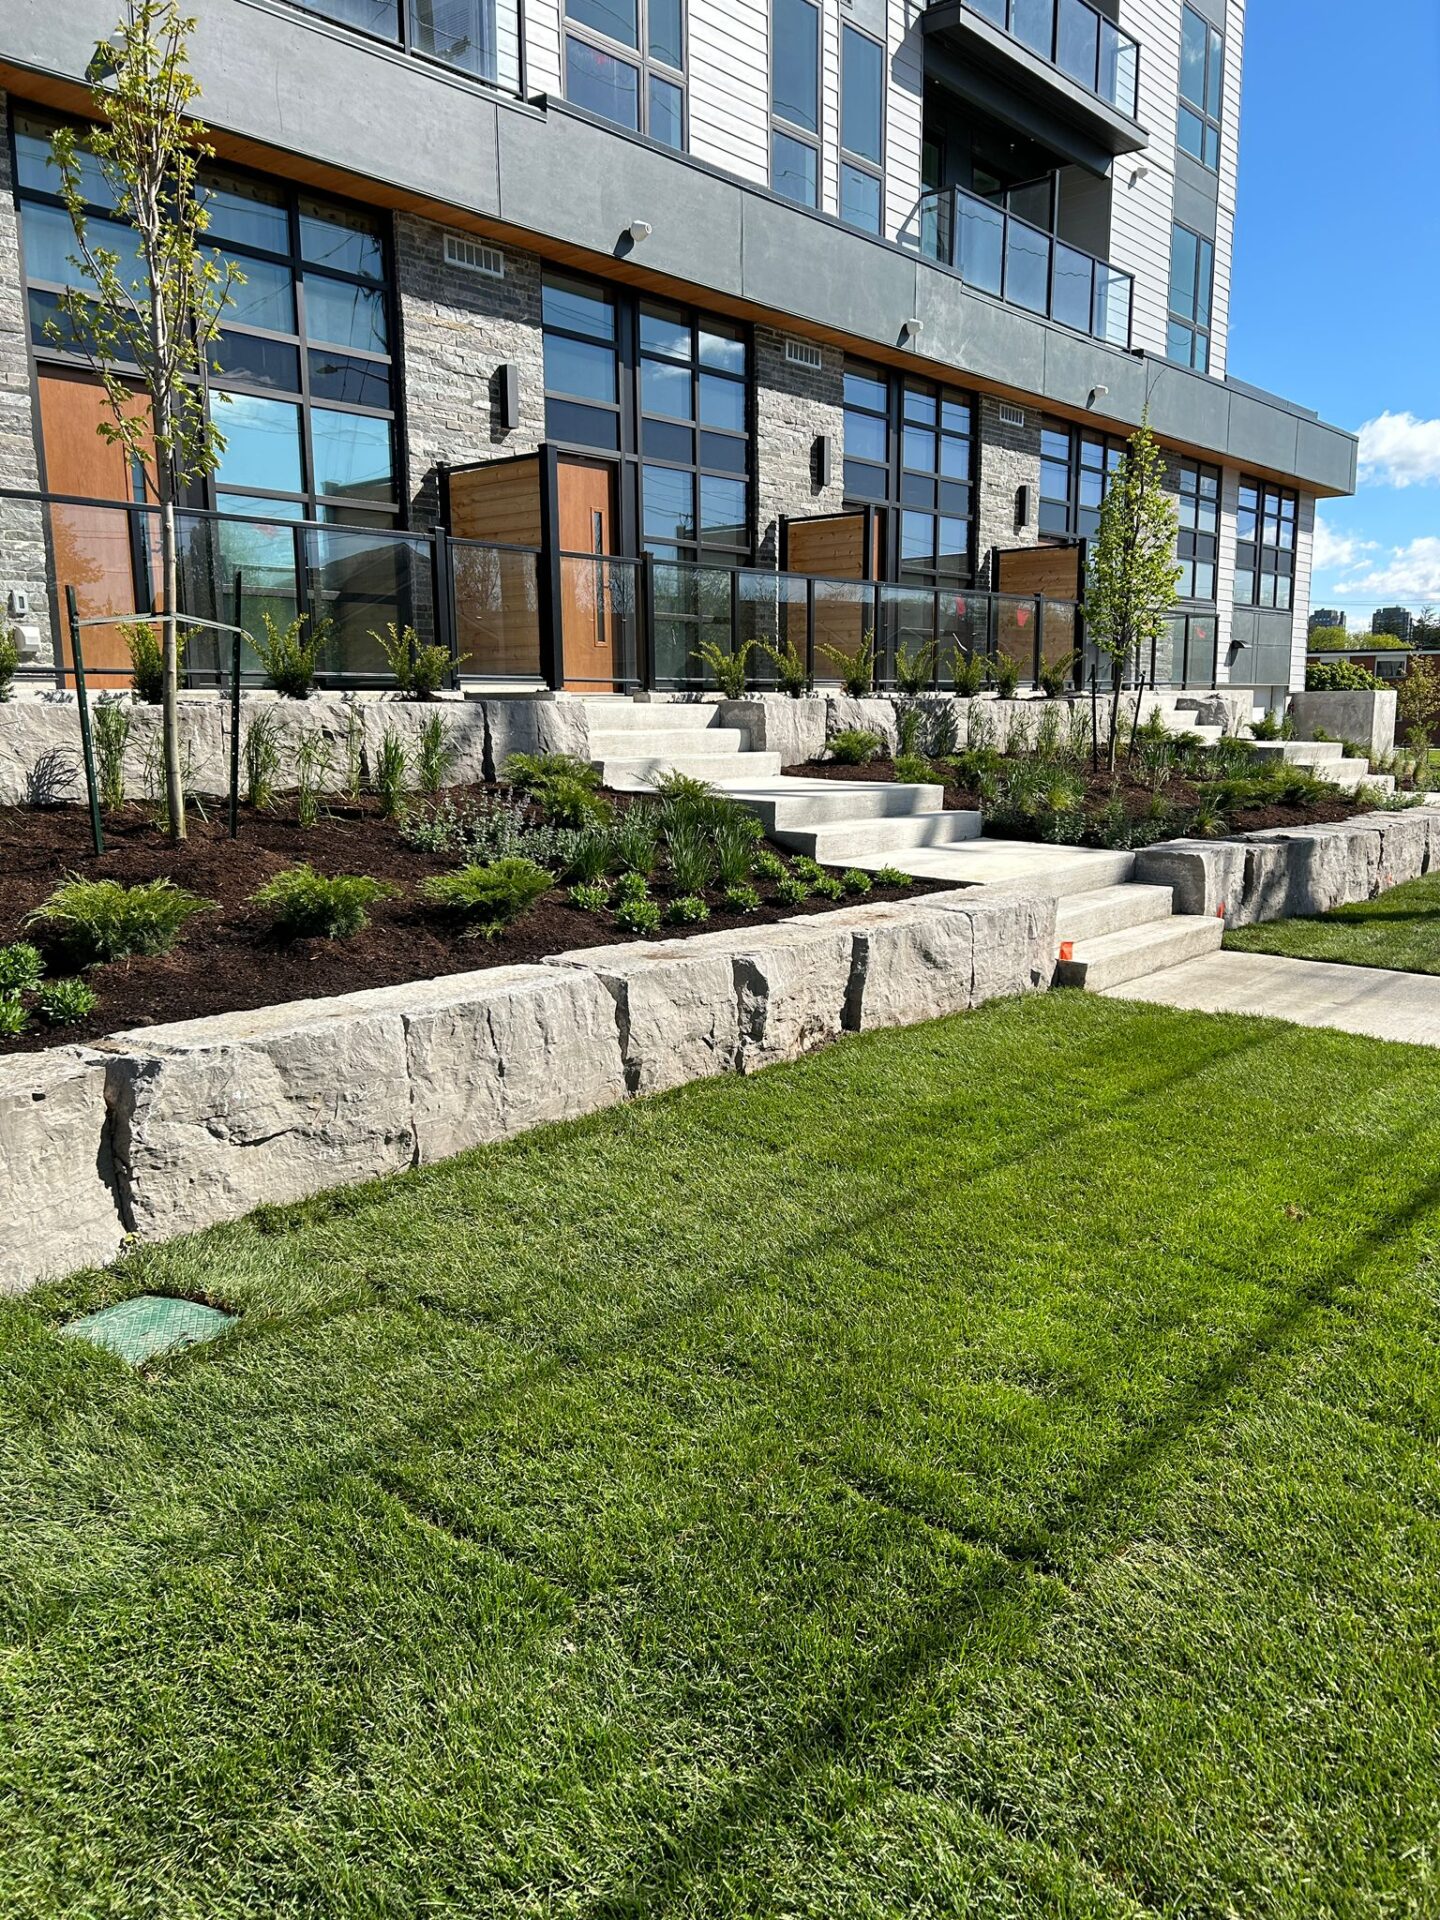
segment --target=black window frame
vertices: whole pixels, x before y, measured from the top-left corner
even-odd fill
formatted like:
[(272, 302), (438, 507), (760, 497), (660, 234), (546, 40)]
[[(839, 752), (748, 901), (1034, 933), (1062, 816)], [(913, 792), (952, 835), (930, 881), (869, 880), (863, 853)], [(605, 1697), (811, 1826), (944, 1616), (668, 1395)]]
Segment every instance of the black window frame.
[[(1177, 463), (1175, 495), (1178, 523), (1176, 559), (1183, 572), (1176, 591), (1177, 602), (1194, 603), (1204, 608), (1217, 606), (1221, 476), (1221, 469), (1202, 462), (1182, 460)], [(1196, 591), (1198, 568), (1210, 568), (1211, 591), (1207, 594)]]
[[(637, 126), (601, 113), (599, 117), (637, 133), (672, 152), (688, 153), (690, 133), (688, 70), (690, 39), (687, 0), (677, 0), (681, 43), (681, 61), (678, 67), (651, 52), (650, 17), (651, 0), (635, 0), (638, 43), (634, 46), (571, 14), (569, 0), (560, 0), (560, 28), (563, 95), (571, 101), (571, 42), (575, 42), (634, 71), (637, 78)], [(658, 139), (652, 131), (651, 80), (658, 80), (680, 94), (681, 136), (678, 146), (668, 140)], [(576, 101), (587, 113), (599, 111)]]
[[(771, 190), (792, 203), (819, 210), (824, 196), (823, 165), (824, 69), (824, 12), (817, 0), (770, 0), (769, 15), (770, 42), (769, 109), (769, 182)], [(805, 7), (814, 22), (815, 127), (809, 128), (777, 110), (775, 95), (779, 38), (778, 10), (782, 3)], [(777, 183), (776, 151), (777, 135), (807, 149), (814, 155), (815, 189), (813, 198), (805, 199), (786, 193)]]
[[(278, 176), (223, 161), (204, 165), (200, 176), (251, 181), (277, 197), (284, 210), (289, 245), (285, 252), (217, 237), (206, 243), (243, 271), (247, 260), (285, 268), (291, 275), (295, 320), (294, 332), (222, 319), (219, 337), (207, 347), (202, 383), (207, 395), (217, 392), (280, 402), (298, 409), (300, 489), (262, 488), (225, 481), (223, 454), (218, 468), (203, 478), (189, 504), (224, 513), (236, 513), (232, 501), (255, 500), (300, 507), (303, 520), (364, 528), (383, 518), (393, 529), (408, 524), (407, 470), (392, 219), (382, 210)], [(326, 493), (318, 487), (313, 417), (323, 414), (383, 420), (388, 423), (392, 485), (388, 495), (360, 496)], [(21, 236), (21, 282), (27, 339), (34, 363), (94, 371), (89, 354), (37, 336), (30, 294), (56, 295), (61, 284), (30, 276), (25, 260), (23, 208), (29, 204), (64, 209), (60, 195), (21, 183), (18, 145), (22, 120), (54, 128), (68, 123), (65, 117), (12, 97), (9, 132), (15, 200)], [(305, 278), (380, 293), (388, 350), (383, 354), (320, 339), (307, 331)], [(301, 223), (306, 202), (360, 216), (372, 229), (379, 245), (379, 277), (323, 265), (306, 258)], [(385, 371), (391, 403), (385, 407), (336, 402), (332, 396), (315, 397), (311, 355), (329, 353)], [(225, 336), (272, 345), (295, 356), (299, 384), (286, 388), (214, 367)], [(209, 406), (209, 416), (224, 434), (226, 403)], [(87, 202), (86, 211), (97, 218), (114, 218), (99, 202)], [(346, 521), (346, 513), (365, 517)]]
[[(886, 226), (887, 92), (886, 83), (887, 48), (881, 39), (848, 21), (841, 21), (840, 29), (839, 114), (839, 157), (837, 177), (837, 210), (841, 221), (855, 229), (884, 237)], [(879, 86), (878, 109), (879, 157), (865, 155), (846, 142), (846, 78), (849, 44), (852, 40), (862, 42), (875, 49), (879, 56)], [(845, 176), (847, 169), (875, 182), (877, 190), (876, 224), (872, 227), (848, 217), (846, 210)]]
[[(321, 0), (284, 0), (295, 11), (352, 34), (370, 44), (394, 48), (449, 75), (456, 75), (511, 97), (526, 98), (527, 90), (525, 39), (523, 7), (516, 5), (514, 22), (517, 72), (514, 82), (488, 76), (417, 43), (421, 37), (414, 19), (415, 0), (394, 0), (396, 31), (392, 34), (346, 19), (338, 7), (333, 11)], [(499, 39), (498, 23), (502, 0), (496, 0), (496, 21), (497, 71)]]
[[(1209, 171), (1218, 173), (1223, 126), (1225, 49), (1225, 33), (1192, 7), (1183, 5), (1181, 26), (1181, 51), (1178, 88), (1177, 147)], [(1184, 51), (1187, 22), (1194, 20), (1204, 36), (1202, 99), (1196, 102), (1185, 91), (1185, 64)], [(1199, 152), (1185, 141), (1187, 118), (1199, 128)], [(1212, 106), (1212, 79), (1214, 102)]]
[[(1037, 528), (1042, 540), (1069, 541), (1093, 538), (1098, 529), (1100, 510), (1111, 479), (1126, 451), (1126, 443), (1117, 437), (1098, 434), (1056, 419), (1041, 418), (1041, 476), (1037, 496)], [(1100, 475), (1099, 500), (1092, 505), (1084, 500), (1086, 475)], [(1063, 492), (1045, 491), (1054, 485), (1054, 474), (1063, 469)], [(1065, 441), (1063, 453), (1056, 444)]]
[[(1210, 372), (1214, 295), (1215, 240), (1178, 221), (1172, 221), (1172, 242), (1167, 288), (1167, 324), (1166, 357), (1172, 362), (1206, 374)], [(1177, 245), (1182, 234), (1197, 243), (1188, 312), (1174, 305)], [(1176, 351), (1177, 337), (1183, 335), (1188, 344), (1184, 353)], [(1208, 258), (1208, 270), (1202, 270)]]
[[(1235, 567), (1232, 595), (1234, 604), (1293, 614), (1295, 574), (1299, 535), (1299, 492), (1251, 476), (1241, 475), (1237, 497)], [(1241, 587), (1248, 575), (1249, 591), (1242, 594)], [(1267, 537), (1273, 527), (1275, 539)]]
[[(870, 506), (884, 517), (883, 557), (885, 574), (891, 583), (931, 588), (973, 589), (976, 577), (976, 547), (979, 531), (978, 474), (979, 450), (979, 399), (975, 393), (948, 383), (924, 379), (851, 357), (845, 362), (846, 388), (844, 412), (847, 427), (852, 416), (882, 423), (885, 435), (884, 463), (844, 452), (844, 503), (848, 511)], [(904, 557), (906, 517), (930, 517), (932, 527), (928, 566)], [(965, 546), (958, 568), (942, 569), (941, 525), (948, 520), (965, 523)], [(920, 434), (935, 434), (935, 465), (928, 468), (906, 464), (906, 427)], [(884, 410), (849, 396), (850, 379), (885, 385)], [(943, 473), (943, 442), (967, 446), (967, 471), (963, 476)], [(968, 421), (964, 429), (945, 423), (945, 408), (964, 408)], [(934, 403), (933, 422), (920, 419), (910, 400)], [(854, 483), (870, 474), (881, 480), (881, 491), (859, 487)], [(965, 489), (964, 511), (958, 511), (946, 489)]]

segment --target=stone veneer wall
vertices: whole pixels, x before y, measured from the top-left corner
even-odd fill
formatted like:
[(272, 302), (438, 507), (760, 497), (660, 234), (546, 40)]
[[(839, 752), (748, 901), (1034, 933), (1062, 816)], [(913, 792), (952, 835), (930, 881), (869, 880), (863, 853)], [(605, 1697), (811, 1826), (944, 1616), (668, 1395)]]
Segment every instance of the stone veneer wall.
[[(401, 212), (395, 219), (395, 271), (400, 320), (405, 419), (408, 438), (410, 495), (417, 525), (433, 524), (436, 505), (436, 461), (457, 464), (532, 452), (544, 437), (544, 386), (539, 257), (506, 246), (503, 280), (445, 263), (443, 225)], [(520, 424), (508, 433), (500, 424), (499, 369), (507, 363), (519, 368)]]
[[(1023, 427), (1002, 422), (999, 412), (1000, 402), (992, 396), (978, 396), (978, 450), (979, 472), (976, 538), (977, 586), (989, 588), (991, 549), (1038, 545), (1038, 502), (1040, 475), (1041, 413), (1037, 407), (1025, 406)], [(1031, 486), (1033, 503), (1030, 526), (1020, 531), (1016, 526), (1016, 495), (1020, 485)]]
[[(21, 272), (18, 220), (13, 191), (8, 99), (0, 92), (0, 487), (37, 491), (40, 483), (28, 341), (28, 324)], [(53, 661), (48, 560), (44, 524), (40, 509), (22, 502), (0, 499), (0, 617), (6, 617), (9, 592), (19, 588), (30, 596), (30, 624), (40, 629), (40, 652), (31, 665)]]
[[(778, 522), (783, 515), (797, 518), (841, 511), (843, 504), (843, 384), (844, 356), (837, 348), (822, 347), (822, 368), (816, 372), (786, 361), (784, 332), (757, 326), (754, 349), (757, 561), (766, 567), (778, 561)], [(823, 489), (815, 485), (812, 463), (814, 442), (819, 435), (832, 436), (831, 484)]]

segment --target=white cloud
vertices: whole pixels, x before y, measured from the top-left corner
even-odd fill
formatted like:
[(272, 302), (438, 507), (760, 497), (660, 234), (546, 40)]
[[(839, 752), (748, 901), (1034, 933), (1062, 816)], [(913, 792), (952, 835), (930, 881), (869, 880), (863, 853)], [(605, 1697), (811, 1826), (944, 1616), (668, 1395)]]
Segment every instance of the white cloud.
[(1361, 480), (1403, 488), (1415, 485), (1440, 484), (1440, 419), (1422, 420), (1407, 411), (1398, 413), (1385, 412), (1361, 426), (1359, 437), (1359, 469)]
[(1314, 532), (1313, 563), (1316, 572), (1345, 571), (1362, 564), (1364, 555), (1378, 551), (1377, 543), (1352, 536), (1343, 536), (1332, 531), (1325, 521), (1317, 516)]
[(1440, 536), (1428, 535), (1416, 538), (1403, 547), (1392, 549), (1388, 560), (1355, 577), (1346, 580), (1333, 591), (1340, 597), (1351, 597), (1365, 601), (1407, 603), (1415, 607), (1440, 603)]

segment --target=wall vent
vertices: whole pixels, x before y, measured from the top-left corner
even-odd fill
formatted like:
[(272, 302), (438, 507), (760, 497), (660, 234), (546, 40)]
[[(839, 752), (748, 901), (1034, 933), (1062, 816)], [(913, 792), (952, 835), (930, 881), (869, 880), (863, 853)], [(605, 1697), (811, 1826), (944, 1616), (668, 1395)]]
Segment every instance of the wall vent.
[(785, 341), (785, 358), (787, 362), (817, 372), (822, 370), (823, 360), (820, 348), (811, 342), (788, 336)]
[(444, 260), (448, 264), (497, 279), (504, 278), (504, 256), (501, 251), (465, 234), (446, 231), (444, 238)]
[(1001, 424), (1022, 429), (1025, 423), (1025, 415), (1023, 409), (1008, 403), (1001, 402), (998, 409), (999, 420)]

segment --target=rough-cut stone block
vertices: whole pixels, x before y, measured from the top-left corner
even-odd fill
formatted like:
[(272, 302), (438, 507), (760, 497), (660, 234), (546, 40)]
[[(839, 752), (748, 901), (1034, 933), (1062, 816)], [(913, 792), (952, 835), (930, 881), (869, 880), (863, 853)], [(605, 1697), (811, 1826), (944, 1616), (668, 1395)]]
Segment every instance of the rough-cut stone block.
[(0, 804), (9, 806), (79, 800), (84, 794), (77, 709), (73, 702), (16, 699), (0, 704)]
[(1247, 858), (1243, 924), (1270, 919), (1321, 914), (1339, 906), (1369, 899), (1380, 889), (1382, 839), (1379, 829), (1344, 821), (1335, 825), (1261, 831), (1245, 837)]
[(825, 699), (827, 708), (825, 734), (827, 740), (842, 731), (865, 730), (880, 737), (882, 753), (892, 754), (897, 750), (898, 728), (896, 704), (893, 699), (879, 697), (860, 699), (841, 694), (831, 694)]
[(602, 982), (592, 974), (537, 965), (516, 965), (366, 991), (349, 997), (355, 1011), (403, 1019), (412, 1123), (419, 1162), (427, 1163), (546, 1124), (580, 1116), (624, 1099), (626, 1087), (614, 1001)]
[(915, 901), (842, 910), (830, 918), (850, 928), (854, 939), (851, 980), (844, 1025), (853, 1032), (909, 1024), (964, 1010), (971, 1004), (974, 963), (975, 924), (973, 915)]
[(823, 696), (810, 695), (797, 699), (769, 693), (719, 702), (719, 726), (744, 730), (749, 751), (779, 752), (782, 766), (798, 765), (821, 758), (826, 738), (827, 702)]
[(404, 1021), (399, 1012), (358, 1009), (344, 996), (229, 1014), (115, 1035), (101, 1045), (111, 1056), (107, 1081), (115, 1162), (124, 1217), (141, 1239), (159, 1239), (242, 1215), (260, 1204), (289, 1202), (328, 1188), (392, 1173), (410, 1165), (414, 1156)]
[(1431, 823), (1424, 808), (1401, 813), (1376, 813), (1362, 817), (1363, 824), (1377, 828), (1381, 835), (1381, 847), (1379, 885), (1383, 889), (1419, 878), (1429, 871), (1431, 860)]
[(629, 1093), (655, 1094), (697, 1079), (737, 1070), (740, 1058), (740, 1035), (731, 956), (725, 952), (694, 952), (695, 941), (640, 942), (580, 950), (547, 959), (548, 966), (586, 970), (603, 983), (614, 1004)]
[(685, 944), (700, 956), (727, 956), (731, 962), (737, 1011), (740, 1071), (747, 1072), (799, 1056), (841, 1033), (852, 973), (853, 933), (849, 926), (836, 926), (836, 914), (815, 914), (772, 926), (736, 929), (698, 937)]
[(16, 1294), (45, 1279), (59, 1277), (85, 1265), (106, 1263), (116, 1255), (125, 1235), (115, 1197), (105, 1099), (106, 1061), (102, 1055), (81, 1047), (67, 1046), (0, 1060), (0, 1295)]
[(973, 931), (972, 977), (969, 1004), (977, 1007), (988, 1000), (1048, 989), (1053, 974), (1057, 900), (1007, 891), (978, 890), (930, 896), (914, 904), (925, 909), (959, 913), (969, 918)]
[(585, 761), (589, 759), (589, 721), (584, 704), (551, 694), (523, 698), (511, 697), (487, 699), (482, 703), (489, 737), (488, 766), (491, 777), (500, 777), (510, 753), (564, 752)]
[(1398, 695), (1393, 689), (1323, 692), (1296, 692), (1291, 699), (1291, 714), (1300, 738), (1315, 739), (1322, 730), (1329, 738), (1357, 742), (1366, 748), (1372, 759), (1381, 759), (1394, 749)]
[(1222, 912), (1233, 924), (1242, 924), (1247, 856), (1243, 843), (1227, 840), (1177, 839), (1139, 850), (1136, 855), (1135, 878), (1139, 883), (1172, 887), (1174, 913), (1188, 915), (1215, 915)]

